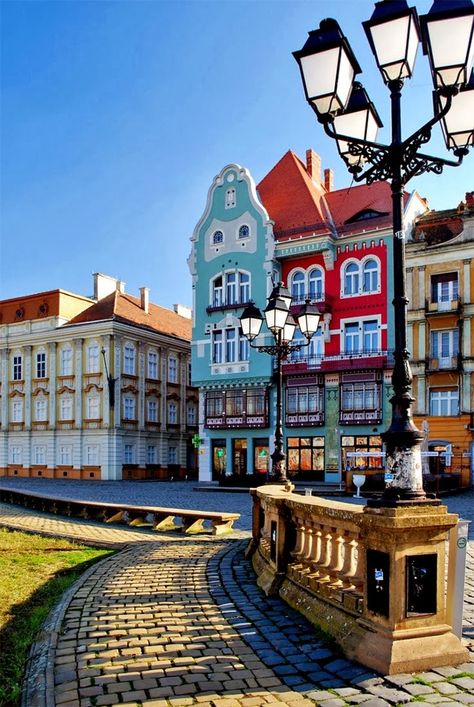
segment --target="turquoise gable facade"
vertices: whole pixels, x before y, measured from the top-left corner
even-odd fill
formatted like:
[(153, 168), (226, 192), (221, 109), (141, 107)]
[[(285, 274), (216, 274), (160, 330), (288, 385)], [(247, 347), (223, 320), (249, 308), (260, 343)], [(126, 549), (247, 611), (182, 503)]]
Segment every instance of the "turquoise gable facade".
[[(270, 413), (270, 385), (272, 374), (272, 358), (251, 348), (239, 332), (240, 316), (250, 299), (263, 309), (272, 286), (272, 278), (278, 277), (278, 267), (274, 257), (274, 243), (272, 223), (258, 196), (254, 182), (248, 170), (236, 164), (229, 164), (216, 176), (209, 190), (205, 211), (193, 232), (191, 253), (188, 262), (192, 277), (193, 293), (192, 379), (199, 390), (199, 418), (201, 445), (199, 456), (200, 481), (218, 481), (223, 475), (250, 474), (262, 469), (268, 461), (269, 438), (273, 425)], [(258, 343), (265, 343), (263, 334)]]

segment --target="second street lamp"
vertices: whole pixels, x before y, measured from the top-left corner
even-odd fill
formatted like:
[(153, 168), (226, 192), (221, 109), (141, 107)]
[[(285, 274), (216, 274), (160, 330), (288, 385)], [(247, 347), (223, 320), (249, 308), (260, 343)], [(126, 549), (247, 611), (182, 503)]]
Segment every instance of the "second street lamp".
[[(383, 0), (376, 3), (372, 18), (363, 24), (383, 80), (390, 92), (391, 104), (391, 142), (387, 145), (374, 142), (380, 121), (361, 84), (353, 80), (360, 69), (347, 39), (334, 19), (323, 19), (318, 30), (311, 31), (303, 48), (293, 54), (299, 65), (307, 100), (327, 134), (338, 142), (339, 151), (355, 181), (390, 180), (393, 210), (393, 256), (395, 348), (394, 353), (392, 416), (390, 427), (382, 435), (386, 448), (386, 477), (388, 484), (381, 502), (385, 505), (427, 502), (422, 481), (421, 447), (422, 435), (412, 420), (411, 374), (407, 346), (407, 309), (403, 215), (403, 192), (408, 179), (426, 172), (441, 173), (445, 166), (458, 166), (474, 143), (474, 85), (471, 79), (474, 60), (474, 8), (472, 0), (435, 0), (428, 14), (419, 19), (415, 8), (409, 8), (405, 0)], [(405, 79), (411, 78), (420, 37), (429, 60), (434, 88), (434, 117), (404, 141), (401, 135), (401, 93)], [(458, 160), (453, 161), (420, 153), (419, 148), (430, 140), (433, 126), (441, 121), (447, 146)]]
[(282, 283), (277, 284), (268, 298), (267, 306), (264, 311), (266, 324), (273, 336), (275, 342), (269, 345), (265, 344), (257, 345), (253, 343), (259, 335), (264, 318), (259, 308), (254, 303), (250, 303), (243, 312), (240, 318), (242, 332), (249, 342), (251, 347), (259, 351), (276, 357), (276, 411), (275, 434), (275, 448), (271, 456), (272, 462), (271, 479), (278, 483), (287, 483), (286, 462), (283, 440), (282, 407), (282, 361), (291, 353), (309, 345), (312, 337), (316, 332), (319, 324), (320, 316), (318, 309), (307, 300), (299, 309), (296, 317), (299, 329), (307, 341), (303, 344), (293, 344), (292, 341), (297, 325), (290, 309), (292, 297)]

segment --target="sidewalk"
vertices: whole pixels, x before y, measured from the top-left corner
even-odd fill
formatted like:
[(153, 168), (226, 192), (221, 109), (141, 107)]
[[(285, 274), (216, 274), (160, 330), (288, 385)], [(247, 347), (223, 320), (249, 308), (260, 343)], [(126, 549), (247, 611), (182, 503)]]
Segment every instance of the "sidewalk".
[(252, 570), (243, 553), (249, 534), (245, 530), (221, 540), (211, 536), (185, 537), (60, 518), (0, 504), (0, 524), (35, 532), (44, 532), (123, 549), (92, 567), (64, 597), (50, 617), (30, 659), (24, 697), (24, 707), (91, 707), (97, 705), (119, 705), (157, 707), (200, 704), (218, 707), (247, 707), (277, 703), (299, 707), (305, 705), (337, 706), (363, 704), (367, 707), (379, 707), (419, 701), (450, 706), (474, 704), (474, 547), (471, 541), (465, 624), (467, 646), (471, 646), (472, 662), (455, 668), (440, 668), (417, 676), (401, 675), (385, 678), (342, 657), (334, 647), (316, 635), (314, 628), (277, 598), (266, 598), (256, 586)]

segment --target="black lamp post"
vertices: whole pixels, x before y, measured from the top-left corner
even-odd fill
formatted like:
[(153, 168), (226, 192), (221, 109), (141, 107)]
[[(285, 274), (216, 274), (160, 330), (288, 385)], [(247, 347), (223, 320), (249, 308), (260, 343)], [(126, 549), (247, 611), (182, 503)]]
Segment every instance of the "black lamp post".
[[(406, 319), (405, 252), (403, 222), (403, 189), (410, 178), (428, 172), (441, 173), (445, 165), (458, 166), (474, 142), (474, 83), (472, 79), (474, 58), (474, 7), (471, 0), (435, 0), (428, 14), (418, 18), (416, 8), (408, 8), (406, 0), (383, 0), (376, 3), (372, 18), (363, 25), (378, 66), (391, 97), (391, 143), (386, 145), (375, 142), (377, 129), (381, 122), (363, 87), (354, 78), (360, 68), (345, 36), (334, 19), (322, 20), (319, 29), (311, 32), (303, 48), (293, 54), (299, 65), (307, 100), (327, 134), (337, 141), (339, 151), (355, 181), (390, 180), (393, 206), (393, 257), (395, 342), (391, 425), (381, 436), (386, 445), (386, 471), (390, 478), (382, 500), (383, 505), (427, 502), (422, 482), (421, 447), (422, 435), (412, 420), (411, 374), (406, 339)], [(401, 92), (405, 79), (411, 77), (420, 37), (424, 53), (428, 55), (434, 87), (434, 117), (404, 141), (401, 135)], [(439, 122), (442, 126), (447, 148), (452, 151), (457, 161), (448, 160), (420, 153), (420, 147), (430, 140), (432, 127)]]
[(106, 358), (106, 352), (104, 348), (102, 348), (101, 351), (103, 358), (105, 370), (106, 377), (108, 385), (109, 397), (109, 404), (112, 409), (115, 405), (115, 383), (117, 379), (110, 374), (108, 370)]
[(312, 337), (318, 328), (320, 317), (318, 309), (307, 300), (300, 308), (296, 317), (299, 328), (306, 340), (304, 344), (297, 344), (291, 343), (296, 329), (296, 322), (290, 311), (292, 299), (291, 295), (283, 283), (278, 283), (273, 289), (268, 299), (264, 314), (267, 326), (274, 338), (275, 343), (270, 345), (257, 345), (253, 343), (260, 331), (264, 317), (258, 307), (252, 302), (244, 310), (240, 318), (242, 332), (253, 348), (276, 357), (276, 406), (275, 449), (271, 456), (272, 462), (271, 479), (278, 483), (288, 483), (286, 472), (286, 457), (283, 447), (282, 404), (282, 361), (291, 353), (309, 345)]

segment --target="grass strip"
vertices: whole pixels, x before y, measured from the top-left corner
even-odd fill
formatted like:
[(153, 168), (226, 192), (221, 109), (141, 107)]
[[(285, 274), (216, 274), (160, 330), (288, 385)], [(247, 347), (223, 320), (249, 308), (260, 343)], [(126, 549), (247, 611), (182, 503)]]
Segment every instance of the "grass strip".
[(49, 612), (65, 592), (91, 564), (110, 554), (110, 550), (87, 547), (60, 539), (32, 535), (0, 528), (0, 707), (18, 707), (21, 699), (21, 686), (29, 650)]

